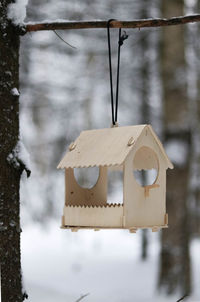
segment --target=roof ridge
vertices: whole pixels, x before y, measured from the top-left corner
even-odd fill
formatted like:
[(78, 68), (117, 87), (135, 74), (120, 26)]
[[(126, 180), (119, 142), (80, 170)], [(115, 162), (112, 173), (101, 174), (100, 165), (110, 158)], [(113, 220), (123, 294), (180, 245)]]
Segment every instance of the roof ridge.
[(127, 158), (131, 151), (135, 146), (138, 140), (144, 132), (146, 128), (148, 128), (152, 136), (163, 154), (164, 158), (167, 162), (169, 168), (174, 168), (166, 153), (163, 147), (161, 142), (154, 131), (150, 124), (142, 124), (140, 125), (136, 125), (119, 127), (88, 130), (83, 130), (73, 144), (73, 148), (71, 148), (64, 156), (60, 162), (57, 168), (85, 168), (99, 166), (105, 167), (114, 166), (118, 166), (122, 165)]

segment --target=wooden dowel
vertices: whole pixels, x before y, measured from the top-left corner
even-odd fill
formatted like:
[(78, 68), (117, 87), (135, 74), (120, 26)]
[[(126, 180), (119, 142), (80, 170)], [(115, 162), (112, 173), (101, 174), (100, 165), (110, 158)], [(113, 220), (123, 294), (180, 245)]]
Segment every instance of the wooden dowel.
[[(113, 21), (110, 23), (110, 27), (115, 28), (135, 28), (156, 27), (178, 25), (189, 23), (198, 22), (200, 21), (200, 13), (195, 15), (191, 15), (185, 16), (175, 17), (168, 19), (145, 19), (130, 21)], [(23, 28), (27, 32), (39, 31), (44, 30), (61, 30), (80, 29), (84, 29), (107, 28), (107, 21), (78, 21), (80, 22), (72, 21), (73, 22), (67, 21), (62, 21), (60, 22), (32, 23), (24, 24)]]

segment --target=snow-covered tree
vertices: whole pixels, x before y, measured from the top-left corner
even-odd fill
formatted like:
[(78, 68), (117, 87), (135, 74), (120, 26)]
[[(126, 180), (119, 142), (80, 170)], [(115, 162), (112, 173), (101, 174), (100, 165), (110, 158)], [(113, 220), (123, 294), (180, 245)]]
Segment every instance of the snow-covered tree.
[(21, 8), (23, 14), (24, 8), (9, 0), (0, 1), (0, 168), (0, 257), (1, 283), (1, 302), (22, 302), (27, 295), (22, 292), (21, 269), (20, 246), (20, 235), (21, 231), (19, 218), (20, 212), (19, 192), (20, 186), (20, 176), (24, 169), (26, 169), (25, 165), (20, 157), (19, 130), (19, 38), (20, 32), (18, 26), (13, 23), (16, 19), (9, 20), (15, 17), (16, 10)]

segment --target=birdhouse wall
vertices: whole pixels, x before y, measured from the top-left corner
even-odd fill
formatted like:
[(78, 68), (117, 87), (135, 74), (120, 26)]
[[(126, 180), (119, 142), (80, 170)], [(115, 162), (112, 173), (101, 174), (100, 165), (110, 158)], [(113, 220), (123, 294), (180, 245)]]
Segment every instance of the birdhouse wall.
[(84, 206), (89, 206), (94, 205), (92, 206), (106, 205), (107, 201), (107, 168), (105, 167), (99, 167), (99, 176), (97, 182), (94, 187), (90, 188), (92, 189), (83, 188), (78, 184), (74, 176), (74, 170), (71, 168), (65, 169), (65, 204), (68, 205), (81, 206), (86, 205)]
[(66, 226), (66, 225), (71, 226), (82, 227), (95, 228), (93, 227), (102, 228), (122, 228), (123, 222), (123, 206), (121, 205), (110, 205), (112, 206), (92, 207), (81, 207), (65, 206), (64, 208), (64, 212), (63, 225)]
[[(124, 214), (125, 226), (126, 228), (133, 227), (142, 227), (161, 226), (165, 225), (166, 201), (166, 164), (162, 155), (159, 147), (149, 131), (145, 129), (144, 133), (138, 140), (135, 147), (131, 153), (129, 153), (124, 165)], [(138, 184), (134, 176), (133, 171), (134, 167), (133, 166), (134, 157), (137, 151), (144, 146), (151, 148), (156, 154), (158, 162), (158, 173), (157, 178), (154, 183), (159, 186), (149, 186), (143, 187)], [(148, 191), (145, 192), (146, 187)]]

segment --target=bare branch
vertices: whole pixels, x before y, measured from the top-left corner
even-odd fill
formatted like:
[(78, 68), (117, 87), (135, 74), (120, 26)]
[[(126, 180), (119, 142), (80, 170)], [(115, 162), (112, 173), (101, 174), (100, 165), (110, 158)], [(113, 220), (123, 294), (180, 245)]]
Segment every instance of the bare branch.
[(91, 293), (86, 293), (88, 294), (81, 295), (81, 297), (77, 300), (74, 302), (79, 302), (90, 294)]
[(184, 300), (184, 298), (188, 297), (188, 294), (186, 294), (178, 300), (176, 301), (179, 302), (183, 300)]
[(53, 30), (54, 32), (61, 41), (70, 47), (74, 49), (78, 49), (77, 48), (66, 41), (55, 31), (57, 30)]
[[(196, 15), (181, 16), (168, 19), (159, 19), (161, 18), (153, 19), (145, 19), (130, 21), (114, 21), (110, 22), (110, 27), (115, 28), (135, 28), (156, 27), (176, 25), (186, 24), (187, 23), (200, 22), (200, 14), (194, 14)], [(60, 22), (32, 23), (24, 24), (23, 29), (27, 32), (46, 30), (61, 30), (78, 29), (107, 28), (107, 21), (77, 21), (79, 22), (74, 21), (70, 22), (71, 21), (64, 21)]]

